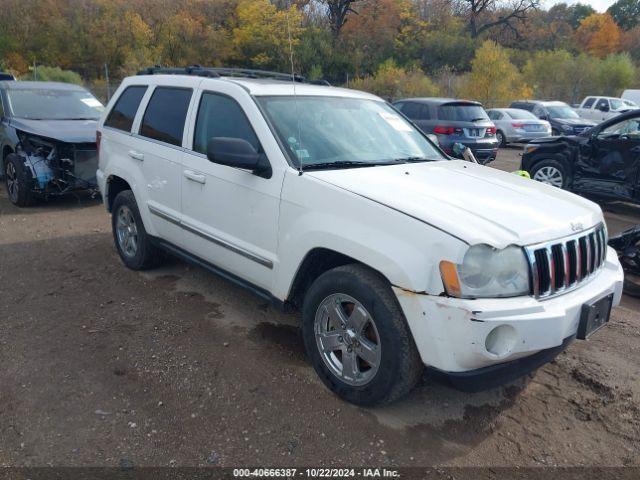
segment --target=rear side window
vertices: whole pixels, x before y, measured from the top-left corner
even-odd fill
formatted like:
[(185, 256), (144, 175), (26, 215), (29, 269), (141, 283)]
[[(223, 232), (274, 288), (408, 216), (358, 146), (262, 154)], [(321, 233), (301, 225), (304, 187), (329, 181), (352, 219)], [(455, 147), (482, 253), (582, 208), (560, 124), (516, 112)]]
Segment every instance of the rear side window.
[(593, 97), (589, 97), (584, 104), (583, 108), (591, 108), (595, 101), (595, 98)]
[(104, 124), (106, 126), (129, 132), (130, 132), (132, 127), (135, 116), (141, 101), (147, 89), (147, 86), (132, 86), (126, 88), (120, 96), (108, 116)]
[(430, 118), (429, 109), (428, 105), (417, 103), (409, 102), (401, 106), (401, 112), (409, 118), (413, 120), (426, 120)]
[(173, 145), (180, 146), (182, 141), (186, 117), (193, 90), (189, 89), (167, 87), (157, 87), (150, 99), (141, 124), (140, 135)]
[(206, 154), (209, 140), (214, 137), (240, 138), (250, 143), (257, 151), (261, 151), (260, 143), (240, 105), (234, 100), (226, 96), (205, 91), (202, 96), (195, 127), (194, 142), (193, 150), (200, 153)]

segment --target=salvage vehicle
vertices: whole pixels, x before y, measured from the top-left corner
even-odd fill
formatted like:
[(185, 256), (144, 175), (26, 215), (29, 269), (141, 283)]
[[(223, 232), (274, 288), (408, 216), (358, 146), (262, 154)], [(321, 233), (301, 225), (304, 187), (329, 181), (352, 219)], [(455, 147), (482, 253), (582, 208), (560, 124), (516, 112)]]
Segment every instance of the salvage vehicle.
[(449, 155), (456, 156), (452, 146), (458, 142), (471, 149), (474, 155), (481, 164), (487, 164), (496, 159), (499, 142), (496, 136), (496, 127), (480, 103), (466, 100), (435, 98), (411, 98), (397, 101), (392, 105), (413, 122), (423, 133), (437, 135), (439, 146)]
[(631, 110), (630, 106), (625, 103), (623, 99), (614, 97), (609, 97), (591, 96), (585, 98), (576, 111), (580, 117), (590, 119), (599, 123)]
[(597, 124), (594, 121), (582, 118), (570, 106), (563, 102), (555, 101), (514, 101), (509, 108), (523, 109), (531, 112), (540, 119), (548, 121), (551, 125), (552, 129), (552, 135), (556, 136), (563, 135), (577, 135)]
[(487, 111), (488, 116), (494, 123), (497, 129), (496, 136), (500, 146), (506, 146), (510, 143), (522, 143), (551, 135), (551, 126), (549, 122), (539, 119), (530, 112), (522, 109), (502, 108), (495, 108)]
[(620, 301), (623, 275), (615, 250), (607, 248), (607, 234), (601, 209), (594, 202), (549, 186), (474, 163), (448, 158), (416, 127), (380, 98), (364, 92), (309, 84), (290, 75), (240, 70), (195, 67), (177, 71), (157, 68), (124, 80), (109, 104), (98, 126), (99, 152), (98, 183), (111, 218), (115, 247), (124, 265), (137, 271), (159, 265), (162, 250), (190, 261), (252, 291), (284, 310), (301, 310), (303, 340), (309, 358), (321, 380), (340, 397), (362, 406), (390, 402), (408, 393), (419, 380), (425, 365), (446, 373), (454, 382), (486, 388), (513, 379), (546, 363), (576, 338), (585, 339), (608, 321), (611, 307)]
[(581, 135), (554, 137), (532, 141), (525, 146), (520, 168), (528, 171), (533, 179), (580, 194), (608, 201), (614, 200), (640, 203), (640, 191), (638, 183), (640, 172), (640, 110), (636, 110), (618, 116), (595, 127)]
[(34, 201), (84, 190), (97, 194), (95, 174), (97, 167), (96, 131), (97, 121), (104, 108), (100, 101), (82, 87), (64, 83), (42, 82), (0, 81), (0, 170), (4, 175), (9, 198), (12, 203), (22, 207), (31, 205)]
[(636, 225), (627, 229), (615, 236), (609, 239), (609, 245), (616, 250), (625, 274), (624, 291), (629, 294), (640, 298), (640, 225)]

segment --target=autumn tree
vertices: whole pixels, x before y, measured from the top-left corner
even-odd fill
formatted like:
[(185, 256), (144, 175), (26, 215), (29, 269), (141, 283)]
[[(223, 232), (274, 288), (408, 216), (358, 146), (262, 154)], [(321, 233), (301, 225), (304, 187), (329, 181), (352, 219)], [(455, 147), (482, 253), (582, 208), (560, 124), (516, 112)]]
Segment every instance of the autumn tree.
[(398, 66), (393, 60), (388, 60), (379, 65), (374, 75), (370, 75), (354, 80), (350, 86), (353, 88), (370, 92), (389, 100), (394, 100), (405, 97), (437, 96), (439, 92), (437, 86), (433, 83), (431, 79), (418, 69), (414, 68), (408, 70)]
[(294, 5), (285, 10), (280, 10), (268, 0), (241, 0), (238, 4), (236, 13), (237, 17), (237, 26), (231, 31), (231, 40), (234, 51), (232, 58), (235, 63), (242, 66), (263, 69), (290, 71), (290, 47), (296, 48), (300, 42), (302, 15)]
[(609, 14), (601, 14), (595, 13), (584, 19), (582, 21), (576, 33), (577, 43), (582, 50), (598, 57), (603, 58), (611, 53), (617, 52), (620, 45), (621, 33), (620, 29)]
[(462, 96), (482, 102), (487, 107), (503, 106), (520, 97), (526, 98), (531, 96), (531, 90), (524, 82), (520, 73), (516, 66), (512, 64), (506, 50), (493, 41), (487, 40), (478, 49), (472, 62), (472, 70), (466, 79), (461, 91)]
[(636, 77), (636, 69), (628, 53), (614, 54), (608, 56), (600, 63), (598, 71), (598, 92), (604, 95), (619, 96), (623, 90), (633, 84)]
[(639, 25), (640, 25), (640, 0), (617, 0), (614, 4), (610, 6), (607, 12), (622, 29), (629, 30)]

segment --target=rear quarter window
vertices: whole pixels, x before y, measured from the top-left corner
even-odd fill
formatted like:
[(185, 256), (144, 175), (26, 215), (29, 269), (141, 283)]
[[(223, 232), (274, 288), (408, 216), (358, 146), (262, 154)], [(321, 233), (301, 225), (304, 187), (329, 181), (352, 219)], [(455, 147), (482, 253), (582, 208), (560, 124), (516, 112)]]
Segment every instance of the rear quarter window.
[(125, 89), (118, 99), (105, 121), (105, 126), (125, 131), (130, 132), (132, 127), (135, 116), (142, 99), (147, 89), (147, 86), (130, 86)]
[(150, 99), (141, 124), (140, 131), (140, 135), (149, 138), (180, 147), (182, 141), (186, 117), (193, 90), (173, 87), (157, 87), (154, 91)]

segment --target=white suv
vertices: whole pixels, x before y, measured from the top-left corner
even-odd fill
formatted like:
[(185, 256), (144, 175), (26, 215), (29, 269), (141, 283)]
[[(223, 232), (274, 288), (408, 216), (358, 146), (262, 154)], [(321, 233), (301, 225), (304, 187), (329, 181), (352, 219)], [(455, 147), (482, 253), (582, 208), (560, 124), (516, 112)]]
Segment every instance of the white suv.
[(389, 402), (408, 392), (420, 378), (424, 365), (445, 372), (468, 388), (489, 387), (531, 370), (550, 360), (574, 338), (585, 338), (608, 320), (611, 308), (620, 302), (623, 274), (615, 252), (608, 247), (602, 212), (596, 204), (570, 193), (480, 165), (449, 159), (403, 116), (378, 97), (360, 92), (287, 80), (286, 76), (232, 70), (197, 68), (179, 71), (152, 70), (124, 80), (99, 123), (99, 185), (112, 219), (115, 244), (124, 264), (135, 270), (157, 265), (160, 249), (192, 261), (284, 307), (301, 309), (303, 338), (308, 355), (323, 383), (348, 401), (364, 405)]

